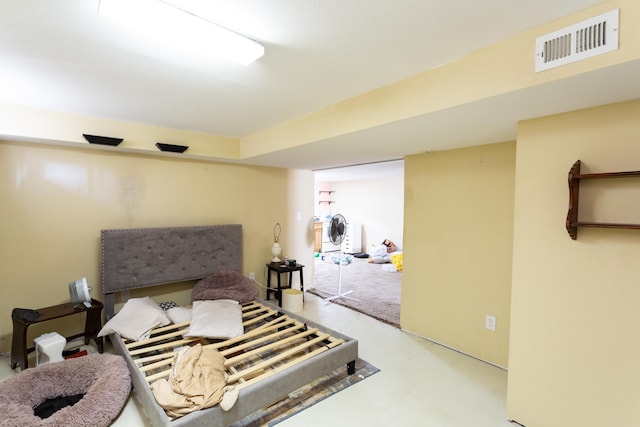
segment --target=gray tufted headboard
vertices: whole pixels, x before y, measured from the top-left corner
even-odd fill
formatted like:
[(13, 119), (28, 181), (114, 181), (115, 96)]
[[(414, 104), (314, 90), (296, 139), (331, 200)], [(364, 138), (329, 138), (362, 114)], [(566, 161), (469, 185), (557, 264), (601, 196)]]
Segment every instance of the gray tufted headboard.
[(226, 269), (242, 272), (242, 226), (238, 224), (203, 226), (101, 230), (101, 274), (102, 290), (105, 295), (106, 315), (108, 319), (114, 315), (115, 292), (158, 285), (201, 279), (221, 270)]

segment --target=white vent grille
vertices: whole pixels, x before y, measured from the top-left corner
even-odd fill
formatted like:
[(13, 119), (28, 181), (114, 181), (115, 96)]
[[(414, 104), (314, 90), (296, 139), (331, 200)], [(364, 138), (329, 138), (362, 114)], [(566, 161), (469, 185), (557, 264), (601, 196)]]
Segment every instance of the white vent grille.
[(537, 38), (536, 45), (535, 72), (538, 72), (618, 49), (619, 8), (609, 12), (574, 25)]

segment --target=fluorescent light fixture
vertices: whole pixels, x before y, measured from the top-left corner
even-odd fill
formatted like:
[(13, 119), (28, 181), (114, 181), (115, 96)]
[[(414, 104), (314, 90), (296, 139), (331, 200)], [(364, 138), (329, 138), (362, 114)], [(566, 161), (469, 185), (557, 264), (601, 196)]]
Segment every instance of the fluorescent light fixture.
[(264, 55), (264, 47), (257, 42), (174, 6), (161, 0), (100, 0), (99, 13), (104, 16), (111, 18), (154, 40), (166, 46), (173, 46), (177, 49), (194, 51), (204, 55), (214, 56), (221, 59), (247, 65)]

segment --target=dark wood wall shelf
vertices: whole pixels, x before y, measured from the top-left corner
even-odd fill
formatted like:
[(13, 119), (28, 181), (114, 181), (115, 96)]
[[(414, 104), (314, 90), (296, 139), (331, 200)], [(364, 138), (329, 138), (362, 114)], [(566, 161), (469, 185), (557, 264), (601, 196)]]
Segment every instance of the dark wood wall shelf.
[(577, 239), (577, 233), (578, 227), (614, 228), (617, 229), (633, 229), (640, 230), (640, 224), (607, 223), (599, 222), (578, 221), (578, 217), (580, 185), (580, 180), (595, 179), (624, 178), (627, 177), (640, 177), (640, 171), (631, 171), (617, 172), (599, 173), (581, 174), (581, 161), (577, 160), (570, 169), (568, 174), (569, 196), (569, 206), (566, 221), (566, 228), (570, 236), (573, 240)]

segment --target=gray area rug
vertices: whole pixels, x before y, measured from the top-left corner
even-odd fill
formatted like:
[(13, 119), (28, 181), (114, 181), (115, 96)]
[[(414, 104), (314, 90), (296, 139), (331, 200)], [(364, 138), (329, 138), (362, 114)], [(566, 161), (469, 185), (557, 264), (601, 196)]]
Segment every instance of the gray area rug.
[[(348, 296), (359, 299), (355, 301), (344, 298), (339, 298), (331, 301), (400, 328), (400, 300), (402, 272), (388, 272), (383, 269), (383, 264), (370, 264), (367, 259), (354, 258), (350, 264), (342, 266), (342, 293), (353, 290)], [(331, 262), (331, 256), (326, 256), (325, 261), (317, 260), (315, 264), (315, 276), (314, 285), (307, 292), (324, 298), (338, 293), (340, 271), (338, 265)]]

